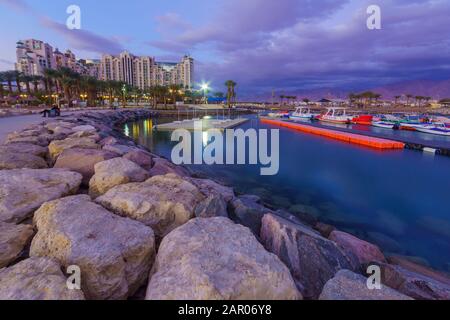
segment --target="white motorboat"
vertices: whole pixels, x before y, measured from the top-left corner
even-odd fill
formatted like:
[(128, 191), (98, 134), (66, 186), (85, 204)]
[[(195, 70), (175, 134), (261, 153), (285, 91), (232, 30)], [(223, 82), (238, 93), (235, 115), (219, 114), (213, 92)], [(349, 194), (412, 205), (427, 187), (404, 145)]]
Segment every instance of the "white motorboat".
[(374, 121), (373, 123), (372, 121), (372, 126), (382, 128), (390, 129), (394, 129), (397, 125), (396, 123), (388, 121)]
[(347, 108), (337, 107), (330, 107), (332, 108), (328, 108), (326, 113), (319, 116), (318, 120), (325, 122), (347, 124), (351, 123), (353, 117), (349, 115), (348, 116), (346, 112)]
[(425, 126), (416, 128), (417, 131), (424, 133), (432, 134), (437, 135), (446, 136), (450, 136), (450, 128), (449, 128), (444, 125), (428, 125), (430, 126)]
[(315, 118), (319, 114), (315, 114), (311, 112), (310, 108), (306, 107), (297, 107), (295, 111), (290, 115), (290, 119), (295, 120), (311, 120)]

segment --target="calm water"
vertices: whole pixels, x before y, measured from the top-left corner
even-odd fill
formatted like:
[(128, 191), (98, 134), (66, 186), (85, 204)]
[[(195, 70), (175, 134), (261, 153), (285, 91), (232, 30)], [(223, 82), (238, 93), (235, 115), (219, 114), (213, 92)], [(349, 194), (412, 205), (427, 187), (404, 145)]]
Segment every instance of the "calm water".
[[(381, 152), (299, 132), (288, 129), (280, 128), (280, 174), (269, 177), (259, 176), (259, 166), (190, 166), (193, 171), (205, 173), (232, 186), (239, 192), (259, 195), (268, 203), (288, 210), (308, 212), (321, 220), (332, 224), (343, 230), (379, 245), (385, 252), (422, 258), (433, 267), (450, 272), (450, 158), (446, 157), (429, 155), (410, 150)], [(139, 122), (127, 124), (124, 129), (127, 134), (141, 144), (146, 146), (154, 152), (169, 158), (174, 143), (170, 142), (170, 132), (152, 132), (152, 120)], [(255, 117), (241, 128), (279, 128), (268, 125), (261, 124)]]

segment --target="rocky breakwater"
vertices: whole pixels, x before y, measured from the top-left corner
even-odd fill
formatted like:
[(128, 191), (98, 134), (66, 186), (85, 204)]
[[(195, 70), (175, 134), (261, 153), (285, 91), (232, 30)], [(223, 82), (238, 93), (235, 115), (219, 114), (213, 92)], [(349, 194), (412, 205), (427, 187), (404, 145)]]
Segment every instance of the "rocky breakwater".
[[(446, 276), (409, 262), (387, 259), (377, 247), (300, 214), (269, 209), (256, 196), (236, 195), (233, 189), (208, 179), (202, 179), (137, 145), (122, 134), (117, 125), (149, 116), (151, 112), (139, 110), (87, 112), (48, 121), (9, 135), (0, 151), (0, 299), (191, 299), (261, 299), (266, 300), (289, 299), (447, 299), (450, 285)], [(368, 264), (377, 264), (384, 272), (385, 289), (375, 292), (363, 285), (367, 279), (366, 269)], [(79, 268), (81, 289), (69, 289), (67, 269), (75, 266)]]

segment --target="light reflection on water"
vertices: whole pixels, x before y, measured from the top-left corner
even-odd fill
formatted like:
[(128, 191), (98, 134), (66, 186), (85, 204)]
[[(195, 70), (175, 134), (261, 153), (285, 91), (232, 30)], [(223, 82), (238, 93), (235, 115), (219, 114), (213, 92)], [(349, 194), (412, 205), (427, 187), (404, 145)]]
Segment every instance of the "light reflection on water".
[[(280, 171), (277, 176), (269, 177), (260, 176), (259, 166), (248, 166), (244, 165), (192, 166), (190, 168), (222, 181), (234, 187), (238, 192), (256, 194), (262, 197), (268, 203), (292, 211), (306, 212), (345, 231), (350, 232), (357, 236), (380, 245), (386, 252), (423, 258), (433, 267), (450, 272), (450, 208), (448, 200), (448, 193), (450, 189), (450, 157), (432, 156), (409, 150), (381, 152), (283, 128), (280, 131)], [(144, 145), (154, 152), (169, 158), (175, 143), (170, 142), (170, 132), (153, 132), (151, 129), (154, 123), (150, 120), (127, 124), (123, 129), (140, 144)], [(241, 127), (245, 129), (250, 127), (271, 129), (276, 127), (262, 124), (255, 118)], [(166, 122), (168, 119), (158, 119), (158, 123)], [(203, 136), (204, 143), (209, 138)]]

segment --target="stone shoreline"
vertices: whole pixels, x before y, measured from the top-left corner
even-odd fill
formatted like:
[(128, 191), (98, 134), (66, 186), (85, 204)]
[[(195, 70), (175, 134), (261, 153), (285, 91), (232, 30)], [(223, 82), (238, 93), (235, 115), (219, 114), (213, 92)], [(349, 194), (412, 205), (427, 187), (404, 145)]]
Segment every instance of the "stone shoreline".
[[(0, 266), (0, 299), (56, 299), (79, 300), (86, 299), (107, 300), (139, 299), (158, 300), (212, 299), (227, 300), (289, 300), (312, 299), (335, 300), (450, 299), (450, 280), (448, 276), (401, 258), (386, 258), (378, 247), (302, 215), (272, 210), (264, 205), (258, 197), (250, 195), (236, 195), (232, 189), (209, 179), (202, 179), (137, 145), (118, 131), (116, 125), (150, 116), (150, 110), (134, 110), (82, 113), (53, 119), (9, 135), (4, 145), (0, 146)], [(383, 290), (368, 290), (366, 269), (369, 265), (378, 265), (382, 272)], [(68, 275), (62, 272), (71, 266), (78, 266), (81, 271), (81, 290), (68, 290), (66, 283)]]

